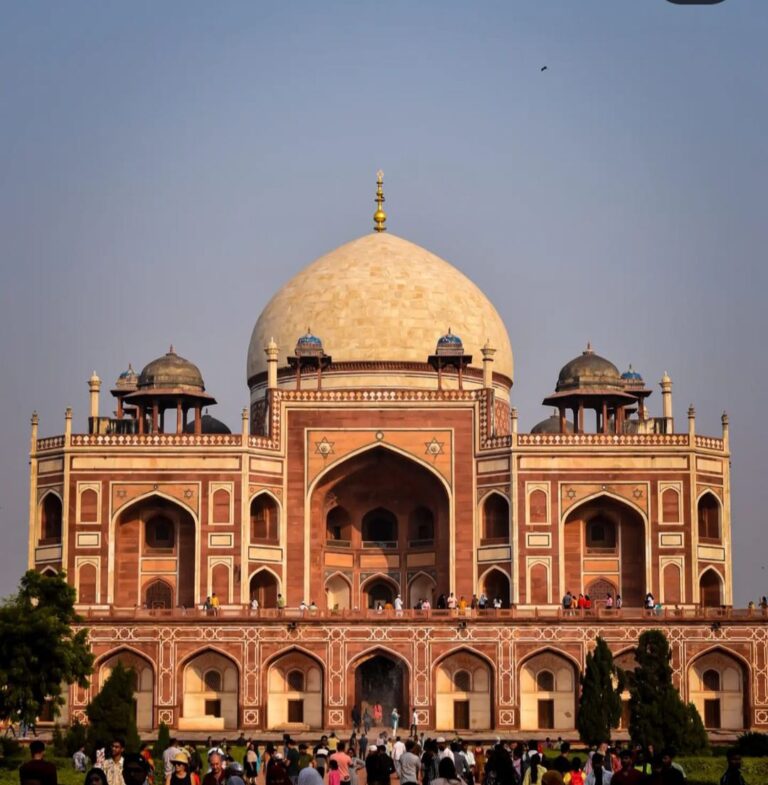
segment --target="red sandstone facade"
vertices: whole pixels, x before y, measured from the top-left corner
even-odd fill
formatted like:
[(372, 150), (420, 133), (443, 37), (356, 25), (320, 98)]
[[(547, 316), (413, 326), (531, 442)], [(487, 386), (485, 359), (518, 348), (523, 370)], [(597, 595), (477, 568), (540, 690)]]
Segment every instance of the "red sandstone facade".
[[(711, 728), (768, 727), (768, 651), (764, 618), (732, 611), (728, 418), (719, 437), (697, 436), (693, 410), (683, 433), (672, 428), (671, 393), (662, 418), (648, 418), (642, 380), (620, 377), (612, 365), (586, 351), (577, 382), (559, 380), (557, 425), (522, 433), (509, 403), (511, 377), (492, 370), (494, 348), (485, 343), (482, 372), (451, 333), (424, 350), (424, 360), (334, 362), (311, 335), (281, 369), (277, 346), (265, 346), (268, 368), (250, 375), (251, 409), (243, 412), (240, 433), (206, 426), (200, 401), (209, 401), (196, 368), (172, 352), (116, 386), (117, 415), (99, 417), (98, 379), (92, 378), (89, 433), (73, 433), (69, 410), (63, 437), (38, 438), (36, 416), (32, 432), (29, 565), (40, 570), (65, 570), (75, 588), (97, 659), (92, 688), (70, 693), (69, 716), (78, 717), (118, 657), (137, 670), (139, 724), (196, 729), (348, 726), (351, 707), (365, 699), (365, 663), (389, 661), (400, 713), (416, 710), (422, 726), (568, 731), (574, 728), (579, 670), (599, 633), (624, 665), (641, 630), (661, 626), (671, 640), (677, 683), (684, 697), (696, 702)], [(419, 601), (454, 592), (455, 597), (500, 599), (501, 611), (412, 611)], [(559, 603), (568, 590), (592, 595), (592, 612), (564, 616)], [(375, 610), (400, 594), (407, 611)], [(662, 604), (652, 615), (641, 610), (648, 591)], [(200, 609), (214, 592), (221, 606), (214, 616)], [(584, 428), (584, 409), (597, 412), (595, 433)], [(163, 413), (175, 413), (176, 433), (166, 433)], [(624, 600), (622, 611), (605, 609), (607, 595)], [(277, 612), (279, 594), (287, 609)]]

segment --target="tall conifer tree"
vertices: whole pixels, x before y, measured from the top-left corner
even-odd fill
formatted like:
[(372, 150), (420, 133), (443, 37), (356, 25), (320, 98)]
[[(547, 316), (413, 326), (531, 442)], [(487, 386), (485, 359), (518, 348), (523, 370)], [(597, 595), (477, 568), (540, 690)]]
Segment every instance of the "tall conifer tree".
[(627, 674), (630, 688), (630, 735), (633, 741), (646, 747), (650, 745), (658, 751), (665, 747), (672, 747), (682, 754), (696, 754), (708, 748), (708, 739), (699, 715), (693, 704), (685, 705), (672, 681), (671, 651), (666, 636), (659, 630), (648, 630), (640, 635), (636, 652), (637, 669)]
[(116, 666), (98, 693), (87, 707), (86, 712), (89, 721), (88, 738), (90, 751), (94, 754), (97, 749), (105, 748), (108, 755), (110, 742), (117, 737), (125, 741), (127, 752), (138, 752), (140, 743), (135, 717), (134, 693), (135, 673), (132, 669), (126, 669), (119, 660)]
[(620, 721), (622, 708), (618, 675), (611, 651), (603, 638), (598, 635), (594, 652), (588, 653), (586, 660), (586, 667), (580, 678), (581, 690), (577, 720), (577, 727), (581, 740), (590, 745), (596, 745), (611, 739), (611, 730), (617, 727)]

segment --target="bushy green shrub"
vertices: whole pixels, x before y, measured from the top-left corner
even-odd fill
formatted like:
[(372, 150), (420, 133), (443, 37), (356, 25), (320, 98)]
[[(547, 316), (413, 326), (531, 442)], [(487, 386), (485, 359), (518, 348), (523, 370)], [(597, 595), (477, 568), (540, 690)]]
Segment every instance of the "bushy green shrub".
[(764, 757), (768, 756), (768, 734), (756, 732), (747, 732), (738, 737), (737, 746), (741, 751), (743, 756), (758, 757)]
[[(722, 757), (700, 756), (702, 757), (681, 757), (677, 759), (685, 769), (687, 776), (687, 785), (718, 785), (727, 767), (727, 761)], [(768, 760), (761, 758), (743, 758), (742, 773), (748, 785), (761, 785), (768, 782)]]

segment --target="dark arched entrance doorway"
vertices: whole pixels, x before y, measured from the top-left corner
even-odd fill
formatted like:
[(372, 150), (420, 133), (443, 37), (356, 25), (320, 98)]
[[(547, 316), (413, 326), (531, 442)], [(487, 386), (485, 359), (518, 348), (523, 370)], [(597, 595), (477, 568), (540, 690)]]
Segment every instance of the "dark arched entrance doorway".
[(154, 495), (135, 502), (120, 513), (116, 521), (115, 536), (115, 565), (113, 573), (115, 606), (134, 607), (141, 604), (157, 608), (194, 607), (196, 600), (195, 582), (196, 578), (196, 531), (194, 519), (185, 507), (169, 499)]
[(594, 585), (598, 594), (607, 592), (609, 584), (615, 592), (622, 595), (623, 604), (628, 607), (641, 607), (648, 586), (645, 525), (642, 515), (631, 505), (608, 495), (601, 495), (578, 506), (567, 515), (564, 528), (565, 588), (574, 593), (589, 593)]
[(363, 588), (366, 605), (369, 609), (378, 608), (384, 608), (388, 604), (393, 605), (397, 591), (395, 587), (391, 581), (380, 578), (376, 578), (366, 583)]
[(363, 715), (367, 707), (372, 717), (374, 713), (373, 707), (380, 703), (382, 710), (383, 724), (389, 727), (391, 711), (396, 707), (401, 717), (401, 725), (408, 722), (410, 708), (409, 703), (407, 670), (403, 662), (398, 659), (382, 654), (374, 654), (358, 665), (355, 670), (355, 703)]
[[(312, 569), (310, 577), (309, 598), (323, 596), (326, 579), (343, 565), (342, 573), (352, 588), (352, 607), (372, 607), (365, 585), (381, 570), (390, 579), (395, 593), (400, 592), (405, 600), (407, 595), (406, 588), (413, 577), (406, 567), (408, 561), (429, 566), (429, 574), (440, 591), (450, 584), (450, 503), (446, 487), (439, 473), (409, 457), (383, 446), (377, 446), (342, 461), (323, 474), (312, 492), (311, 505), (310, 549), (322, 569)], [(394, 599), (382, 591), (380, 600)]]

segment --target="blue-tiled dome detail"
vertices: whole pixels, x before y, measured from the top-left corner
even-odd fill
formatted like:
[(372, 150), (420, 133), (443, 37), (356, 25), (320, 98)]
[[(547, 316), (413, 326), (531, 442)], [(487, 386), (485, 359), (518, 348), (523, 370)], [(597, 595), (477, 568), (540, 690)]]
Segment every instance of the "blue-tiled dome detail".
[(628, 370), (621, 374), (621, 378), (626, 381), (643, 381), (642, 375), (633, 369), (630, 363)]
[(462, 342), (460, 337), (453, 334), (450, 331), (446, 334), (439, 338), (438, 342), (438, 346), (461, 346)]
[(464, 351), (462, 341), (460, 337), (452, 333), (449, 327), (448, 333), (440, 337), (437, 342), (436, 351), (436, 355), (447, 355), (456, 356), (463, 355)]
[(297, 347), (308, 348), (318, 348), (322, 347), (322, 340), (308, 331), (306, 334), (299, 338), (297, 343)]

